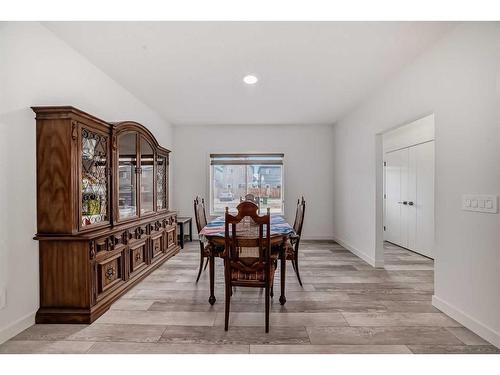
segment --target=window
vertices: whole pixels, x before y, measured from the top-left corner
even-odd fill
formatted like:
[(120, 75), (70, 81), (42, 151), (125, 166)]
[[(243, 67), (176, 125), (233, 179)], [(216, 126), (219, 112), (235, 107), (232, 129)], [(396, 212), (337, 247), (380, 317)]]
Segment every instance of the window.
[(259, 198), (261, 213), (269, 207), (272, 213), (283, 214), (283, 162), (284, 154), (210, 154), (210, 214), (215, 215), (224, 213), (226, 207), (234, 211), (246, 194), (252, 194)]

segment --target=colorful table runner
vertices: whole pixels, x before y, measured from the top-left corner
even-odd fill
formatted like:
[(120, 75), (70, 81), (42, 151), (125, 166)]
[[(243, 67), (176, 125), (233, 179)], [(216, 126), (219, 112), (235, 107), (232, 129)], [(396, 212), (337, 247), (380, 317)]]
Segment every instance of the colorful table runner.
[[(202, 230), (199, 234), (201, 238), (206, 238), (205, 236), (225, 237), (225, 220), (224, 216), (220, 216), (208, 223)], [(293, 229), (285, 220), (283, 216), (279, 215), (271, 215), (271, 220), (270, 225), (271, 231), (271, 235), (290, 235), (294, 233)]]

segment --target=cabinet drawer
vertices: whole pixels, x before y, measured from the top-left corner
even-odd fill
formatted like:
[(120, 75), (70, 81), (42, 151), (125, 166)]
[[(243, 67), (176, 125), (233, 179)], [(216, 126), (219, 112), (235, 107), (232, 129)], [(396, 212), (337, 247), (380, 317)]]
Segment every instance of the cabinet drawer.
[(166, 248), (164, 242), (164, 237), (163, 232), (162, 232), (151, 235), (152, 253), (152, 259), (155, 260), (159, 257), (158, 256), (164, 253)]
[(132, 277), (134, 273), (146, 266), (147, 254), (147, 250), (146, 241), (144, 240), (142, 241), (138, 241), (134, 242), (129, 245), (129, 255), (130, 257), (129, 261), (130, 267), (130, 276)]
[(116, 285), (123, 281), (123, 253), (119, 253), (115, 255), (98, 262), (97, 265), (97, 271), (98, 281), (97, 285), (99, 294), (103, 293), (111, 289)]
[(173, 228), (167, 231), (167, 233), (166, 238), (167, 236), (167, 247), (170, 248), (170, 247), (175, 245), (176, 243), (176, 228)]

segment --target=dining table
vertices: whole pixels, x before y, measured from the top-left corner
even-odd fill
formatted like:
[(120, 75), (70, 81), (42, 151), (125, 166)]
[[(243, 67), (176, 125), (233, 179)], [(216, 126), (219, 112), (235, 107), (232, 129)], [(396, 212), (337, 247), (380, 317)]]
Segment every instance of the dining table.
[[(280, 281), (281, 291), (279, 300), (281, 305), (286, 304), (285, 289), (286, 267), (286, 261), (285, 246), (287, 239), (295, 234), (293, 227), (288, 223), (282, 215), (276, 214), (271, 214), (270, 221), (270, 234), (271, 246), (279, 251), (280, 267)], [(211, 221), (200, 231), (199, 236), (200, 240), (210, 242), (209, 268), (210, 292), (209, 303), (212, 305), (217, 301), (214, 293), (215, 275), (215, 258), (218, 252), (215, 250), (225, 246), (225, 216), (219, 216)], [(242, 225), (238, 235), (248, 238), (258, 238), (258, 232), (255, 227)]]

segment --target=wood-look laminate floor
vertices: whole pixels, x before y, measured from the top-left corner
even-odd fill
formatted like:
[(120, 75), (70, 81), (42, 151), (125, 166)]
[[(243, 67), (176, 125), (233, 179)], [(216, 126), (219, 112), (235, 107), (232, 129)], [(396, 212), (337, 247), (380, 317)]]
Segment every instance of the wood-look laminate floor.
[[(303, 289), (298, 283), (290, 263), (287, 269), (287, 304), (282, 307), (276, 294), (272, 306), (270, 334), (264, 333), (264, 298), (260, 290), (237, 288), (232, 298), (230, 328), (226, 333), (223, 326), (224, 312), (223, 268), (221, 259), (217, 259), (216, 290), (217, 303), (213, 306), (208, 305), (208, 270), (203, 273), (199, 283), (195, 283), (199, 258), (199, 248), (196, 242), (188, 243), (180, 254), (166, 263), (113, 305), (111, 309), (91, 325), (35, 325), (0, 346), (0, 353), (287, 353), (499, 353), (497, 349), (433, 307), (430, 302), (433, 291), (433, 261), (393, 245), (386, 244), (386, 269), (375, 269), (336, 243), (304, 241), (301, 245), (300, 266), (303, 283)], [(279, 270), (276, 276), (276, 290), (279, 285)]]

